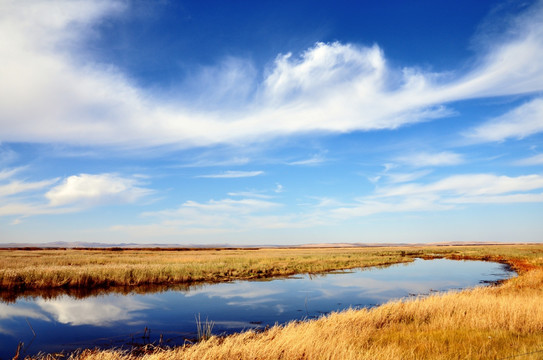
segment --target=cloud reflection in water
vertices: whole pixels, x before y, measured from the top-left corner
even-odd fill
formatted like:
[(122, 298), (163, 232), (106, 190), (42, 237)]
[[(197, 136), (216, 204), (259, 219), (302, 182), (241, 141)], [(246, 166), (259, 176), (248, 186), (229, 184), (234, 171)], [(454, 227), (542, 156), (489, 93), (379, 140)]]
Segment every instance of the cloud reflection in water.
[(44, 312), (49, 314), (58, 322), (63, 324), (105, 326), (112, 325), (116, 322), (121, 321), (128, 321), (134, 319), (137, 315), (137, 311), (148, 309), (150, 305), (135, 299), (129, 296), (118, 296), (94, 297), (83, 299), (76, 299), (65, 296), (50, 300), (39, 299), (35, 302)]

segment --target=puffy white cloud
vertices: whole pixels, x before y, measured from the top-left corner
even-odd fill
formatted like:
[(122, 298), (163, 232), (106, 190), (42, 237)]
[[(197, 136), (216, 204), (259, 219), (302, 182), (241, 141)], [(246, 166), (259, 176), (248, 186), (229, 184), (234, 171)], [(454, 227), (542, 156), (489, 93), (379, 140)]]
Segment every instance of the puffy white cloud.
[[(368, 47), (337, 43), (318, 43), (298, 57), (290, 54), (279, 55), (261, 83), (255, 85), (252, 74), (240, 73), (245, 66), (242, 60), (232, 60), (219, 64), (217, 72), (223, 75), (206, 104), (184, 105), (134, 84), (119, 70), (112, 66), (84, 61), (79, 48), (92, 33), (93, 25), (110, 16), (120, 16), (127, 3), (118, 1), (57, 1), (4, 1), (0, 13), (0, 83), (9, 85), (0, 87), (0, 125), (3, 130), (0, 141), (49, 142), (94, 145), (110, 144), (132, 146), (172, 145), (182, 147), (230, 143), (236, 144), (266, 140), (278, 136), (312, 132), (346, 132), (358, 130), (393, 129), (408, 124), (450, 115), (452, 111), (443, 106), (449, 102), (479, 97), (530, 93), (543, 90), (543, 32), (542, 9), (539, 2), (512, 24), (509, 32), (516, 35), (497, 40), (481, 55), (473, 68), (461, 73), (435, 74), (415, 69), (395, 69), (389, 67), (382, 49), (377, 46)], [(233, 89), (240, 89), (242, 102), (220, 108), (224, 98)], [(216, 78), (216, 70), (203, 71)], [(518, 131), (511, 136), (525, 136), (524, 132)]]
[(113, 174), (100, 174), (96, 175), (88, 174), (81, 174), (68, 177), (63, 183), (49, 190), (45, 195), (51, 206), (63, 206), (68, 205), (89, 206), (110, 203), (117, 204), (128, 203), (132, 203), (144, 196), (148, 195), (153, 192), (149, 189), (143, 188), (137, 186), (138, 182), (134, 179), (121, 177)]
[[(20, 216), (24, 217), (36, 215), (51, 214), (58, 214), (79, 211), (86, 207), (111, 203), (115, 204), (124, 203), (131, 203), (154, 192), (150, 189), (139, 187), (138, 177), (128, 178), (112, 174), (83, 174), (71, 176), (65, 179), (59, 184), (59, 179), (51, 179), (32, 182), (25, 181), (13, 178), (25, 168), (8, 169), (0, 172), (0, 216)], [(15, 220), (12, 224), (17, 224), (20, 220)]]
[(476, 127), (467, 133), (466, 136), (476, 141), (486, 142), (489, 141), (503, 141), (510, 138), (521, 139), (537, 133), (543, 132), (543, 98), (537, 98), (512, 110), (496, 118), (490, 120)]
[[(264, 81), (264, 101), (281, 104), (298, 97), (309, 97), (323, 99), (327, 98), (332, 92), (330, 88), (341, 91), (343, 86), (358, 83), (358, 87), (352, 88), (360, 93), (371, 94), (384, 87), (386, 76), (386, 65), (382, 50), (377, 45), (370, 48), (358, 47), (336, 43), (329, 44), (317, 43), (314, 47), (303, 53), (300, 58), (293, 58), (292, 54), (281, 55), (276, 59), (273, 70)], [(356, 75), (358, 81), (352, 82), (352, 75)]]

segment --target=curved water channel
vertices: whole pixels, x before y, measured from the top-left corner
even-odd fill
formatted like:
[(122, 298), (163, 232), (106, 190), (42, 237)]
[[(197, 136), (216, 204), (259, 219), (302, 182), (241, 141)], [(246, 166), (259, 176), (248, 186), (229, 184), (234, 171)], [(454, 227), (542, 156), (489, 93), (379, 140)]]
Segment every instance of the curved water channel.
[(266, 326), (317, 317), (351, 307), (372, 307), (392, 299), (476, 286), (508, 278), (516, 274), (501, 264), (477, 261), (428, 260), (416, 259), (413, 263), (393, 265), (385, 268), (371, 268), (335, 272), (317, 276), (303, 275), (265, 281), (237, 281), (224, 283), (200, 285), (183, 290), (168, 290), (145, 294), (103, 294), (78, 299), (67, 295), (62, 295), (48, 299), (39, 296), (22, 298), (10, 303), (0, 303), (0, 359), (11, 359), (20, 341), (24, 343), (24, 355), (31, 355), (40, 352), (72, 351), (78, 348), (99, 347), (128, 347), (132, 344), (157, 343), (161, 341), (163, 345), (176, 345), (197, 337), (196, 317), (200, 317), (201, 323), (213, 321), (213, 334), (226, 334), (251, 329), (264, 329)]

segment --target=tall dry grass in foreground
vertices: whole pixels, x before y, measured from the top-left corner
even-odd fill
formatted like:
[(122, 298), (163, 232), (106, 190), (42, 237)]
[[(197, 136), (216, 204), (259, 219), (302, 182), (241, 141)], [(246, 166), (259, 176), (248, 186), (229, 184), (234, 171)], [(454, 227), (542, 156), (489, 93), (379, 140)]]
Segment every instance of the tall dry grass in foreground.
[[(507, 281), (499, 286), (479, 288), (408, 300), (394, 301), (372, 309), (352, 310), (334, 314), (314, 321), (291, 323), (285, 326), (277, 326), (261, 333), (251, 331), (226, 337), (213, 337), (196, 345), (157, 351), (140, 356), (115, 350), (102, 351), (86, 350), (71, 357), (78, 360), (136, 360), (205, 359), (440, 359), (543, 359), (543, 245), (522, 247), (469, 248), (445, 249), (444, 255), (451, 257), (491, 258), (509, 262), (520, 271), (519, 277)], [(422, 250), (424, 256), (437, 256), (438, 248), (426, 248)]]

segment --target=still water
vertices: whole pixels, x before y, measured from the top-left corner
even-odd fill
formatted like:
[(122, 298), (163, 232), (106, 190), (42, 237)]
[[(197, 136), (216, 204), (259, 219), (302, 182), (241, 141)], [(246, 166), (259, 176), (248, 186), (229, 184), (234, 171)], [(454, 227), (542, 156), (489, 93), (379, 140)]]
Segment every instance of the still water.
[(46, 352), (68, 351), (85, 347), (128, 347), (132, 344), (141, 344), (161, 341), (165, 345), (177, 345), (197, 337), (195, 317), (199, 316), (202, 322), (213, 321), (213, 334), (225, 334), (251, 329), (262, 329), (269, 325), (310, 318), (316, 318), (332, 311), (342, 310), (351, 307), (371, 307), (392, 299), (427, 294), (438, 291), (471, 287), (511, 277), (515, 274), (500, 264), (476, 261), (426, 260), (417, 259), (414, 263), (393, 265), (389, 267), (337, 272), (316, 276), (305, 275), (266, 281), (239, 281), (195, 286), (185, 290), (167, 290), (145, 294), (106, 294), (79, 299), (64, 295), (47, 299), (42, 297), (20, 298), (13, 303), (0, 302), (0, 360), (11, 359), (20, 341), (25, 344), (24, 355)]

